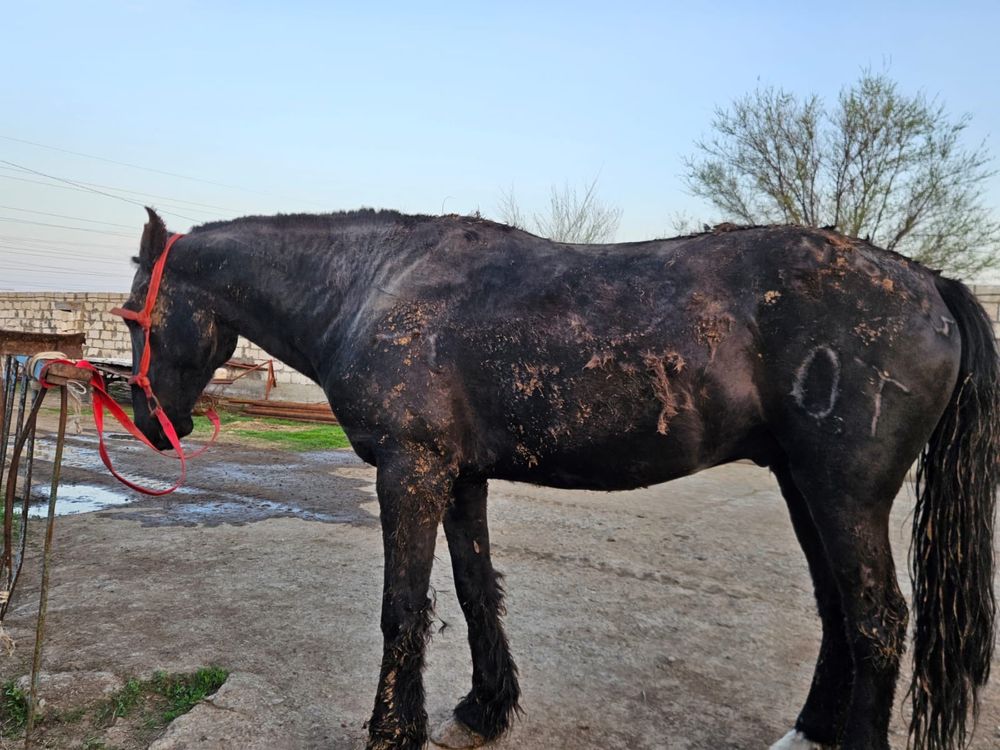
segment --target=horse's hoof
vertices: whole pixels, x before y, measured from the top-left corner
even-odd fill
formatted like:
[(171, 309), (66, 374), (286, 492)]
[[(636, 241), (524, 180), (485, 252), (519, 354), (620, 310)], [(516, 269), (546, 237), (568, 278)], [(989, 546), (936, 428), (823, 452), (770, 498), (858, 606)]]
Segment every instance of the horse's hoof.
[(820, 744), (809, 739), (802, 732), (793, 729), (777, 742), (770, 747), (770, 750), (835, 750), (834, 746)]
[(432, 733), (431, 738), (432, 743), (440, 747), (458, 750), (464, 750), (470, 748), (477, 748), (483, 746), (486, 742), (484, 737), (473, 731), (460, 722), (453, 715), (446, 720)]

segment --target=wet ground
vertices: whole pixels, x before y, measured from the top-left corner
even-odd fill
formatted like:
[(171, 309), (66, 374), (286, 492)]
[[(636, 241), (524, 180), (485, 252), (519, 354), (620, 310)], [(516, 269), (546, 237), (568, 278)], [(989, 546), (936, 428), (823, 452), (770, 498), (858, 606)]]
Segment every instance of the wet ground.
[[(190, 465), (186, 487), (168, 498), (144, 498), (117, 485), (99, 462), (93, 436), (71, 437), (64, 465), (64, 510), (58, 522), (44, 669), (51, 673), (147, 675), (154, 670), (187, 671), (213, 663), (236, 673), (226, 712), (209, 707), (178, 728), (164, 747), (275, 748), (361, 748), (375, 687), (380, 653), (381, 546), (371, 470), (347, 451), (293, 453), (222, 442)], [(633, 493), (569, 492), (491, 482), (491, 517), (495, 562), (507, 575), (509, 636), (521, 673), (525, 713), (510, 735), (497, 745), (505, 750), (565, 748), (705, 749), (766, 747), (789, 728), (808, 687), (819, 638), (810, 583), (775, 484), (767, 471), (739, 463)], [(426, 672), (428, 712), (438, 721), (467, 690), (470, 670), (464, 622), (454, 596), (447, 547), (440, 536), (433, 580), (438, 612)], [(37, 597), (37, 566), (29, 565), (6, 625), (20, 645), (13, 658), (0, 659), (2, 675), (23, 675), (30, 655)], [(177, 464), (115, 440), (116, 466), (133, 478), (164, 486), (174, 480)], [(987, 690), (974, 749), (996, 748), (1000, 740), (1000, 680)], [(909, 500), (903, 496), (893, 520), (898, 565), (904, 572)], [(83, 738), (67, 733), (60, 747), (82, 746)], [(896, 726), (892, 747), (905, 747), (905, 735)]]
[[(314, 453), (256, 450), (239, 443), (226, 443), (240, 446), (235, 454), (227, 447), (230, 460), (218, 461), (214, 455), (194, 458), (185, 484), (163, 498), (150, 498), (117, 483), (99, 461), (97, 437), (86, 434), (68, 436), (63, 458), (62, 483), (57, 502), (56, 515), (70, 515), (101, 510), (107, 518), (125, 517), (148, 526), (241, 524), (270, 518), (291, 517), (332, 523), (363, 522), (377, 525), (369, 513), (332, 511), (328, 498), (305, 489), (314, 481), (327, 479), (337, 465), (354, 466), (363, 465), (349, 450)], [(114, 433), (107, 439), (116, 469), (130, 480), (151, 489), (169, 488), (179, 475), (179, 463), (168, 457), (157, 456), (122, 435)], [(31, 516), (46, 516), (48, 487), (36, 484)], [(53, 455), (51, 442), (39, 441), (35, 459), (43, 467)], [(336, 491), (343, 480), (335, 475), (328, 491)], [(109, 509), (126, 505), (118, 515)], [(140, 507), (131, 507), (142, 500)]]

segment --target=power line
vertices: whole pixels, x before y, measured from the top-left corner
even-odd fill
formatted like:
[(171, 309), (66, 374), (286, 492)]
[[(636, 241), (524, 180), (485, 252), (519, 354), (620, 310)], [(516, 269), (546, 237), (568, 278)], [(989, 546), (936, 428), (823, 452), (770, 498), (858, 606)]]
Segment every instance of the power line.
[(127, 282), (132, 280), (132, 275), (126, 276), (115, 276), (111, 274), (103, 273), (98, 273), (91, 271), (68, 271), (64, 269), (39, 267), (31, 268), (0, 266), (0, 271), (6, 272), (29, 273), (43, 273), (47, 276), (55, 275), (58, 276), (72, 276), (75, 278), (82, 276), (94, 277), (111, 281)]
[[(77, 283), (84, 285), (99, 283), (99, 279), (104, 281), (108, 284), (120, 287), (128, 288), (132, 280), (132, 277), (119, 277), (102, 274), (61, 274), (56, 272), (46, 273), (42, 275), (35, 273), (33, 269), (7, 268), (0, 267), (0, 272), (5, 274), (4, 283), (8, 284), (12, 283), (34, 285), (45, 285), (54, 284), (58, 285), (73, 284), (75, 278)], [(17, 278), (21, 273), (27, 278), (21, 279)]]
[[(129, 261), (125, 258), (118, 259), (103, 257), (96, 257), (83, 253), (61, 252), (57, 250), (38, 248), (26, 248), (12, 245), (0, 244), (0, 249), (11, 250), (20, 255), (32, 257), (73, 260), (84, 261), (88, 263), (107, 263), (122, 266)], [(1, 260), (8, 256), (0, 256)]]
[[(83, 286), (69, 284), (64, 286), (57, 286), (53, 284), (45, 282), (36, 282), (18, 281), (14, 282), (18, 288), (6, 287), (1, 288), (5, 291), (15, 292), (24, 291), (26, 287), (28, 291), (47, 291), (71, 293), (76, 292), (86, 292), (97, 291), (93, 285), (84, 284)], [(107, 291), (106, 288), (99, 291)]]
[[(0, 267), (5, 267), (9, 270), (36, 271), (44, 271), (48, 273), (91, 275), (106, 276), (111, 275), (134, 276), (134, 270), (124, 267), (122, 272), (108, 272), (97, 270), (79, 270), (67, 268), (65, 264), (37, 263), (30, 260), (20, 260), (5, 257), (0, 259)], [(24, 266), (16, 268), (14, 266)]]
[(219, 187), (250, 192), (259, 192), (246, 188), (240, 187), (202, 178), (194, 177), (117, 160), (93, 155), (22, 139), (16, 138), (10, 136), (0, 135), (2, 139), (81, 157), (162, 175), (208, 184)]
[[(155, 194), (110, 186), (103, 184), (80, 180), (76, 182), (83, 186), (102, 188), (116, 192), (153, 198), (175, 204), (183, 204), (188, 207), (184, 209), (189, 211), (191, 207), (208, 208), (229, 213), (240, 213), (237, 210), (220, 206)], [(68, 186), (18, 176), (4, 175), (0, 174), (0, 178), (12, 180), (54, 188), (68, 190), (79, 190), (83, 189), (72, 185)], [(9, 167), (0, 166), (0, 170), (17, 171)]]
[(31, 257), (27, 258), (18, 257), (13, 255), (0, 256), (0, 264), (14, 265), (18, 264), (29, 267), (21, 270), (50, 269), (61, 272), (72, 273), (79, 272), (73, 268), (69, 267), (68, 260), (80, 261), (82, 265), (80, 273), (117, 273), (130, 276), (134, 275), (135, 268), (131, 268), (127, 261), (118, 264), (117, 270), (105, 270), (94, 268), (87, 268), (85, 262), (89, 259), (71, 258), (56, 258), (49, 256), (43, 256), (37, 260)]
[[(70, 150), (37, 142), (4, 135), (0, 135), (0, 139), (11, 141), (86, 158), (127, 167), (139, 170), (211, 185), (219, 187), (288, 200), (301, 200), (298, 199), (220, 182), (181, 174), (103, 157)], [(324, 205), (311, 201), (301, 201), (315, 205)]]
[(59, 224), (48, 223), (10, 217), (4, 217), (0, 216), (0, 221), (5, 221), (32, 225), (58, 228), (102, 234), (112, 236), (126, 237), (130, 238), (133, 236), (124, 233), (116, 232), (111, 232), (89, 228), (77, 227)]
[(11, 210), (40, 215), (98, 224), (129, 229), (133, 229), (132, 225), (121, 224), (66, 215), (10, 206), (0, 205), (0, 209)]
[(97, 243), (83, 242), (76, 240), (54, 240), (46, 238), (24, 237), (24, 236), (0, 234), (0, 241), (9, 242), (23, 242), (47, 245), (54, 245), (61, 247), (69, 245), (73, 246), (103, 248), (110, 248), (127, 250), (134, 249), (135, 242), (125, 245), (117, 245), (110, 241)]
[[(52, 175), (5, 160), (0, 159), (0, 164), (4, 164), (53, 180), (75, 186), (81, 189), (135, 205), (144, 206), (141, 202), (135, 201), (124, 197), (86, 186), (82, 183)], [(197, 222), (200, 220), (173, 212), (164, 211), (164, 212), (190, 221)]]

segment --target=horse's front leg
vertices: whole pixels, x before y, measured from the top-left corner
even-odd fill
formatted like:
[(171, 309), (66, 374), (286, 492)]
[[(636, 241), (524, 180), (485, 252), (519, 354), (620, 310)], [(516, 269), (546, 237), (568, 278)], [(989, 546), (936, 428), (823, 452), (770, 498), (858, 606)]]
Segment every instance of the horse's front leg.
[(434, 742), (446, 748), (470, 748), (496, 738), (508, 729), (513, 715), (518, 709), (519, 690), (516, 667), (511, 656), (501, 620), (504, 611), (502, 586), (491, 562), (489, 533), (487, 519), (487, 481), (456, 481), (454, 489), (454, 500), (445, 513), (444, 521), (458, 597), (466, 619), (473, 664), (472, 690), (458, 704), (453, 715), (433, 735)]
[(369, 729), (368, 750), (417, 750), (423, 746), (427, 737), (422, 671), (432, 612), (428, 592), (437, 528), (451, 494), (452, 477), (443, 458), (423, 446), (408, 445), (380, 453), (377, 460), (377, 486), (384, 548), (384, 584), (381, 620), (384, 648), (377, 695)]

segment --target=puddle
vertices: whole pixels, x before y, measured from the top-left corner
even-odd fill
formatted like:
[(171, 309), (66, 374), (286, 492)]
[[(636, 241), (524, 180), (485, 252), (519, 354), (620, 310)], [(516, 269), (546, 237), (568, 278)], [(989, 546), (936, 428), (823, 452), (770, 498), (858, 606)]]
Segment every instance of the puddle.
[[(130, 503), (133, 499), (124, 494), (112, 491), (102, 487), (91, 485), (60, 485), (58, 492), (55, 514), (60, 516), (77, 514), (102, 510), (110, 507), (124, 505)], [(43, 518), (47, 516), (48, 510), (48, 501), (38, 504), (31, 504), (28, 514), (30, 518)]]
[[(189, 470), (188, 483), (164, 498), (147, 498), (125, 489), (118, 490), (87, 483), (90, 474), (103, 474), (93, 435), (76, 435), (67, 439), (62, 466), (78, 484), (61, 485), (56, 510), (58, 516), (104, 511), (102, 518), (137, 521), (144, 526), (215, 526), (223, 524), (241, 525), (273, 518), (294, 518), (322, 523), (373, 524), (372, 511), (358, 507), (374, 489), (370, 470), (349, 450), (314, 451), (282, 456), (280, 465), (275, 465), (270, 454), (245, 450), (240, 460), (216, 460), (207, 456)], [(176, 478), (177, 462), (153, 457), (151, 464), (145, 448), (137, 444), (115, 445), (116, 460), (130, 479), (149, 487), (165, 487)], [(31, 518), (47, 516), (47, 501), (33, 493), (37, 499), (28, 510)], [(36, 447), (36, 460), (51, 460), (52, 446), (41, 440)], [(316, 485), (318, 491), (303, 490)], [(158, 470), (150, 476), (154, 464)]]
[[(108, 517), (129, 518), (142, 521), (146, 525), (199, 525), (242, 524), (274, 518), (292, 518), (329, 523), (348, 523), (355, 520), (355, 514), (341, 512), (327, 513), (310, 511), (287, 504), (223, 492), (216, 493), (232, 499), (176, 502), (160, 501), (153, 505), (146, 503), (129, 510), (127, 516), (112, 512)], [(130, 504), (142, 498), (133, 498), (101, 487), (89, 485), (62, 485), (59, 490), (55, 515), (64, 516), (105, 510)], [(29, 518), (46, 518), (48, 510), (47, 502), (35, 502), (29, 508)], [(204, 496), (205, 492), (192, 488), (182, 488), (177, 494)]]
[(241, 524), (273, 518), (287, 517), (331, 523), (345, 522), (351, 520), (351, 516), (347, 514), (334, 514), (309, 511), (289, 505), (272, 501), (243, 498), (241, 502), (211, 500), (197, 503), (173, 503), (161, 509), (163, 516), (162, 523), (203, 524), (210, 526), (221, 524)]

